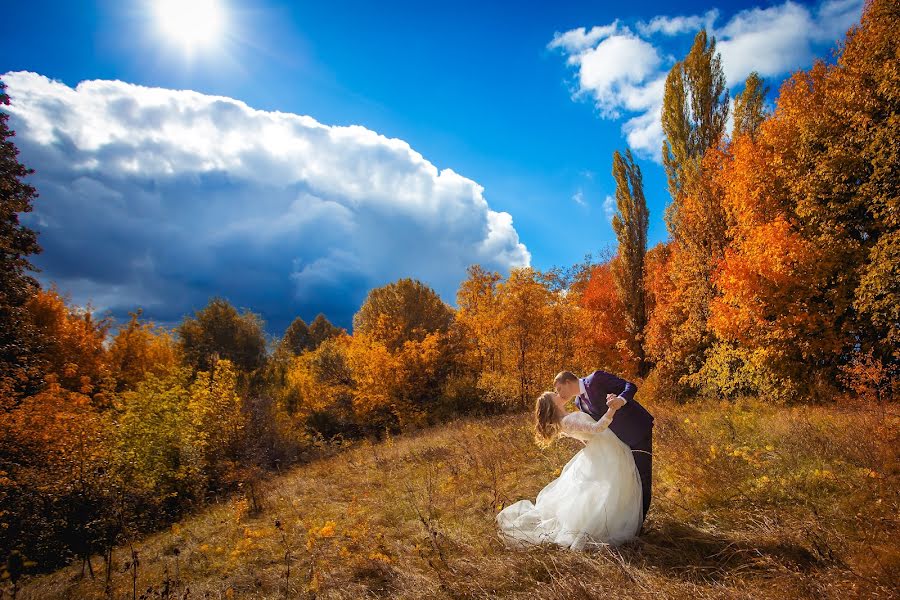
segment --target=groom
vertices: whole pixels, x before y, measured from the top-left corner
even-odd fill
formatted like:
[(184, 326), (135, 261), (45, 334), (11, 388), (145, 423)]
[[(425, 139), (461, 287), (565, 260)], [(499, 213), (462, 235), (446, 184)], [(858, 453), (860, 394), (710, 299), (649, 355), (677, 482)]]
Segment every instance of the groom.
[(583, 378), (578, 377), (570, 371), (562, 371), (555, 377), (554, 384), (557, 393), (567, 400), (575, 397), (576, 407), (596, 420), (600, 419), (608, 407), (618, 409), (609, 428), (622, 441), (631, 448), (637, 470), (641, 479), (643, 507), (642, 519), (646, 517), (650, 502), (652, 466), (652, 438), (653, 416), (633, 398), (638, 386), (612, 374), (598, 370)]

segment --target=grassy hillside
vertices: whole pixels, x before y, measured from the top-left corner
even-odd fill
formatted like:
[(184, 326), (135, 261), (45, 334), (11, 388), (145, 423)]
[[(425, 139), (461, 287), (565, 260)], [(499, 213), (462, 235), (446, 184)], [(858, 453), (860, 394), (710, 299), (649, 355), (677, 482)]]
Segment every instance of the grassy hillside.
[[(214, 506), (165, 531), (134, 543), (139, 563), (135, 571), (129, 546), (115, 551), (110, 585), (113, 598), (359, 598), (363, 597), (436, 598), (660, 598), (886, 598), (900, 595), (900, 550), (898, 546), (898, 416), (876, 406), (783, 408), (756, 401), (733, 404), (710, 403), (677, 407), (648, 404), (656, 416), (654, 499), (644, 536), (624, 547), (580, 553), (546, 547), (522, 551), (506, 549), (496, 534), (493, 517), (501, 506), (536, 495), (581, 445), (570, 438), (543, 452), (532, 443), (529, 414), (456, 421), (437, 429), (416, 432), (376, 444), (362, 443), (268, 481), (260, 492), (260, 510), (254, 512), (245, 497)], [(80, 575), (81, 564), (25, 582), (18, 598), (104, 598), (104, 563), (94, 558), (95, 578)]]

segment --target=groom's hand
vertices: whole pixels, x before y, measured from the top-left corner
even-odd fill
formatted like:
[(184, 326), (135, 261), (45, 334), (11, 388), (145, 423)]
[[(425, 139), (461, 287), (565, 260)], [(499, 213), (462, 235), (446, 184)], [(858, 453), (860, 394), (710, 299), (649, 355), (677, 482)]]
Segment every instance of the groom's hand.
[(610, 409), (616, 410), (620, 409), (625, 404), (625, 400), (619, 396), (612, 394), (608, 394), (606, 404)]

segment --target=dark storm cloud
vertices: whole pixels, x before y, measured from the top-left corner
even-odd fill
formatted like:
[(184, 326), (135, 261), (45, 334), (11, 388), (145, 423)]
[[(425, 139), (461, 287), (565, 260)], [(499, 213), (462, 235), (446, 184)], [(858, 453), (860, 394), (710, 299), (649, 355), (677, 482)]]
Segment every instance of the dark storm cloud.
[(140, 305), (148, 318), (171, 325), (205, 304), (214, 294), (263, 314), (270, 333), (279, 334), (296, 315), (309, 319), (321, 311), (345, 327), (370, 288), (406, 276), (416, 277), (435, 287), (449, 303), (469, 264), (477, 263), (503, 271), (529, 262), (530, 257), (512, 225), (511, 216), (490, 210), (479, 185), (447, 169), (440, 171), (401, 140), (388, 139), (360, 126), (328, 127), (306, 116), (255, 110), (238, 101), (191, 92), (149, 88), (113, 81), (89, 81), (72, 88), (30, 72), (3, 74), (12, 101), (9, 111), (23, 162), (37, 170), (33, 180), (41, 195), (25, 222), (39, 230), (44, 253), (34, 258), (43, 282), (55, 282), (79, 304), (88, 303), (121, 319)]

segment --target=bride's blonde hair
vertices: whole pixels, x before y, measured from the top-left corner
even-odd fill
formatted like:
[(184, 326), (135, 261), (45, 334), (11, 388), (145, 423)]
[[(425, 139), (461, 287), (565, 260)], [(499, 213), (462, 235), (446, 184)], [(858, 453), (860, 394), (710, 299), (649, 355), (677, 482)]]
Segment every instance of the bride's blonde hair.
[(535, 405), (534, 417), (535, 421), (535, 440), (540, 447), (545, 448), (549, 446), (559, 434), (560, 426), (556, 407), (553, 401), (554, 392), (548, 391), (541, 394), (537, 399)]

